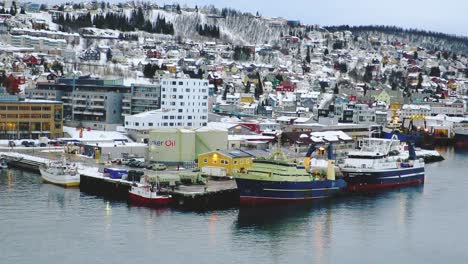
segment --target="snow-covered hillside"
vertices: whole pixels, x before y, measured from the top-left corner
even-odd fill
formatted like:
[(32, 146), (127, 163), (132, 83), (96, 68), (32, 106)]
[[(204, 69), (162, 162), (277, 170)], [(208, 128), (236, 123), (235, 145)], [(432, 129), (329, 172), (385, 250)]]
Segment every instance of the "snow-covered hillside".
[[(253, 15), (230, 15), (225, 18), (215, 14), (209, 14), (206, 12), (195, 12), (181, 11), (181, 13), (174, 12), (157, 9), (153, 9), (146, 12), (145, 16), (155, 22), (157, 17), (164, 18), (169, 22), (173, 23), (175, 30), (175, 35), (190, 39), (203, 39), (196, 31), (196, 26), (200, 24), (217, 25), (221, 31), (221, 40), (241, 44), (253, 44), (270, 43), (274, 40), (277, 40), (282, 32), (286, 35), (289, 30), (289, 26), (283, 21), (252, 16)], [(129, 15), (133, 11), (129, 9), (125, 11)]]

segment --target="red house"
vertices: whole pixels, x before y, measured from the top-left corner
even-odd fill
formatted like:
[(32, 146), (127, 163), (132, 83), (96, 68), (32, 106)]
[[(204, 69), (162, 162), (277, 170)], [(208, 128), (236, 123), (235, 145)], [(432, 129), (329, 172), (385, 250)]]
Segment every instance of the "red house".
[(7, 93), (12, 94), (16, 94), (20, 92), (19, 88), (19, 84), (20, 85), (25, 83), (25, 79), (24, 76), (16, 75), (16, 76), (12, 73), (6, 78), (5, 85)]
[(296, 87), (295, 86), (294, 84), (287, 82), (283, 81), (277, 86), (276, 87), (276, 91), (281, 92), (294, 92)]
[(153, 58), (160, 59), (161, 57), (161, 53), (159, 51), (155, 50), (148, 50), (146, 53), (147, 58)]
[(32, 56), (32, 55), (28, 57), (23, 60), (23, 62), (27, 64), (28, 66), (37, 65), (39, 64), (39, 60), (34, 56)]

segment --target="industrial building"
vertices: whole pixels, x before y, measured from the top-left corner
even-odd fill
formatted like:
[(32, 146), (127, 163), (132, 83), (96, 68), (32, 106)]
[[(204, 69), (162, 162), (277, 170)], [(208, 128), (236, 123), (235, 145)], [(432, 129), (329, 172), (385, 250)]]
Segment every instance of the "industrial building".
[(199, 154), (216, 150), (225, 150), (227, 147), (227, 131), (223, 130), (202, 128), (201, 130), (173, 128), (160, 128), (149, 132), (148, 153), (147, 157), (150, 162), (158, 162), (170, 165), (183, 165), (189, 163), (193, 164)]

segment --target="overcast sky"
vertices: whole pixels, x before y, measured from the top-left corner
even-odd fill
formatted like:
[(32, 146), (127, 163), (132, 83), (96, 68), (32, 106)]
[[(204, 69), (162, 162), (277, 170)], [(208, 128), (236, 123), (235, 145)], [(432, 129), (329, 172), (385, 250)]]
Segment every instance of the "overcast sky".
[[(297, 19), (306, 24), (335, 25), (347, 24), (352, 25), (395, 25), (406, 28), (414, 28), (430, 30), (453, 34), (468, 36), (468, 1), (464, 0), (388, 0), (384, 1), (378, 0), (284, 0), (280, 1), (274, 0), (182, 0), (178, 3), (190, 6), (202, 6), (212, 4), (219, 8), (230, 7), (244, 11), (249, 11), (253, 13), (257, 11), (266, 16), (279, 16), (291, 19)], [(162, 4), (159, 0), (155, 2)], [(168, 1), (164, 3), (173, 3)]]

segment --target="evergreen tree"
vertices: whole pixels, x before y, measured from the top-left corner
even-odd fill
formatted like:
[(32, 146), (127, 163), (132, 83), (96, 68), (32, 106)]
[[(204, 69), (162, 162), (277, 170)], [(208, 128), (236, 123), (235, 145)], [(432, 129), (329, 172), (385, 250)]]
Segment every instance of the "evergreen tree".
[(214, 84), (214, 94), (218, 94), (218, 85), (215, 79)]
[(339, 94), (339, 91), (338, 84), (336, 84), (333, 92), (335, 94)]
[(155, 71), (153, 71), (153, 67), (152, 67), (151, 63), (149, 63), (144, 66), (143, 73), (145, 78), (153, 78), (155, 73)]
[(227, 98), (228, 86), (225, 86), (224, 89), (222, 97), (222, 100), (224, 100), (224, 102)]
[(106, 58), (108, 63), (109, 62), (111, 61), (113, 56), (112, 53), (112, 51), (109, 47), (106, 53)]
[(324, 54), (326, 57), (329, 53), (329, 50), (327, 49), (325, 49)]
[(246, 93), (250, 93), (251, 83), (252, 82), (248, 81), (247, 82), (245, 86), (245, 91), (244, 92)]
[(340, 66), (340, 72), (342, 73), (346, 73), (348, 69), (347, 68), (347, 64), (346, 63), (342, 63), (338, 66)]
[(258, 85), (256, 86), (255, 93), (254, 95), (256, 99), (260, 99), (258, 98), (264, 93), (263, 88), (263, 84), (261, 79), (260, 74), (258, 71), (256, 75), (258, 81)]
[(417, 60), (418, 58), (418, 53), (416, 50), (413, 54), (413, 59)]
[(440, 77), (441, 71), (440, 73), (440, 68), (436, 66), (435, 67), (431, 67), (430, 71), (429, 76)]
[(373, 69), (371, 65), (367, 65), (365, 69), (365, 72), (363, 77), (363, 81), (366, 82), (370, 82), (372, 79), (372, 69)]
[(418, 83), (416, 88), (419, 89), (423, 88), (422, 87), (423, 78), (422, 73), (419, 73), (418, 78)]
[(305, 59), (308, 64), (310, 64), (311, 61), (310, 52), (311, 54), (310, 47), (307, 47), (307, 51), (306, 58)]
[(452, 60), (456, 61), (457, 59), (457, 55), (454, 53), (453, 52), (452, 59)]

